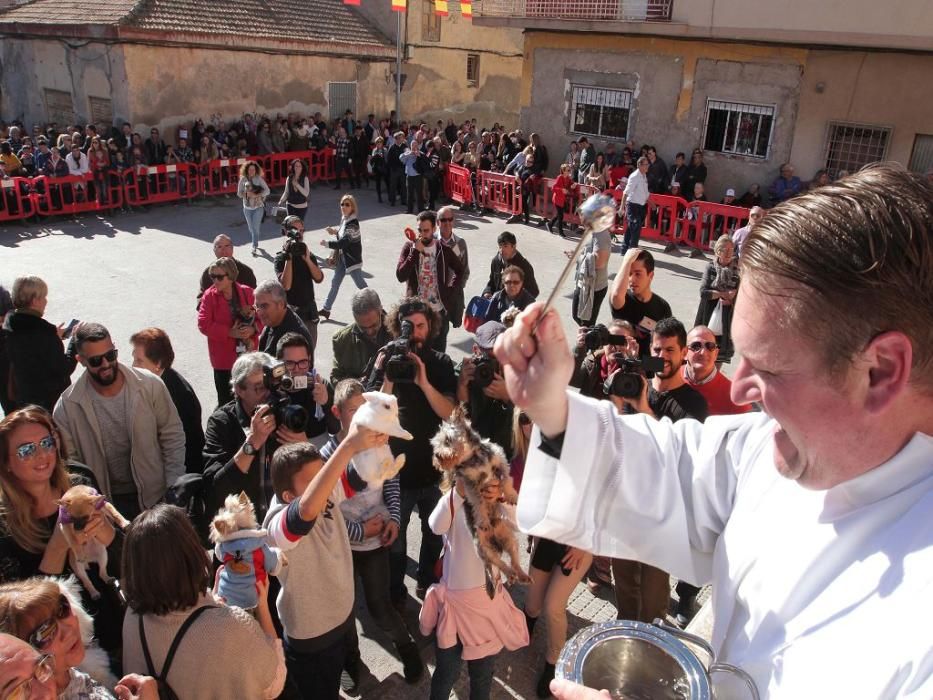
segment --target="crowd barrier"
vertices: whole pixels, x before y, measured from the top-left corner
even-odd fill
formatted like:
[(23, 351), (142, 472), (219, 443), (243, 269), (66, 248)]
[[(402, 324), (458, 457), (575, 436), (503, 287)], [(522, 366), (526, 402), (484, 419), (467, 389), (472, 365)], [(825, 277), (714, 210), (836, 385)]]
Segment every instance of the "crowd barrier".
[(485, 209), (489, 209), (512, 216), (521, 214), (523, 210), (523, 204), (521, 194), (521, 184), (512, 176), (481, 170), (476, 172), (476, 197), (480, 205)]
[(280, 187), (286, 182), (290, 162), (297, 158), (304, 162), (310, 181), (334, 180), (334, 149), (325, 149), (320, 151), (289, 152), (270, 155), (231, 159), (220, 159), (201, 164), (187, 163), (129, 168), (121, 171), (111, 170), (105, 173), (59, 177), (37, 176), (32, 178), (16, 177), (0, 180), (0, 223), (27, 219), (34, 216), (73, 215), (90, 212), (106, 212), (126, 206), (143, 206), (180, 201), (189, 201), (195, 197), (236, 194), (240, 167), (249, 161), (256, 162), (262, 167), (269, 187)]
[(465, 205), (471, 205), (475, 200), (470, 170), (458, 165), (449, 164), (445, 174), (444, 189), (447, 196), (455, 202)]

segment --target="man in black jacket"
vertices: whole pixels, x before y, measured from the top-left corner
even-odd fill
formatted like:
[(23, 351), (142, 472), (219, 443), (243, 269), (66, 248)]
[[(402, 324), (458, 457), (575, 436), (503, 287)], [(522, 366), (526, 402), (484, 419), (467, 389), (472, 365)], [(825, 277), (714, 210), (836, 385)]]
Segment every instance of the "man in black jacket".
[(510, 231), (503, 231), (497, 238), (499, 253), (491, 260), (489, 281), (483, 291), (483, 296), (489, 298), (503, 287), (502, 280), (502, 273), (507, 266), (514, 265), (522, 269), (524, 273), (524, 289), (536, 298), (539, 294), (539, 288), (535, 279), (534, 270), (531, 264), (516, 248), (517, 239)]
[(257, 282), (254, 271), (247, 265), (233, 257), (234, 249), (232, 239), (226, 234), (219, 234), (214, 238), (213, 245), (214, 257), (211, 264), (204, 269), (201, 278), (198, 299), (203, 295), (204, 291), (213, 284), (209, 274), (213, 262), (220, 258), (227, 257), (233, 259), (238, 271), (236, 282), (255, 289)]
[(400, 159), (407, 149), (404, 132), (399, 131), (394, 134), (394, 142), (388, 149), (386, 159), (388, 171), (388, 196), (390, 206), (395, 206), (397, 195), (403, 207), (407, 205), (405, 170), (404, 165)]
[(259, 339), (259, 350), (273, 356), (276, 352), (278, 342), (287, 332), (296, 332), (306, 337), (311, 345), (313, 353), (315, 338), (295, 311), (288, 306), (284, 287), (275, 280), (266, 280), (257, 287), (255, 298), (255, 304), (257, 315), (264, 327)]
[[(282, 233), (285, 238), (282, 249), (276, 254), (273, 265), (277, 278), (285, 290), (288, 304), (293, 307), (310, 332), (312, 340), (312, 348), (316, 346), (317, 330), (319, 318), (314, 289), (314, 284), (322, 282), (324, 277), (318, 259), (310, 251), (309, 246), (303, 241), (304, 224), (298, 216), (292, 215), (285, 218), (282, 225)], [(266, 351), (274, 355), (274, 347)]]

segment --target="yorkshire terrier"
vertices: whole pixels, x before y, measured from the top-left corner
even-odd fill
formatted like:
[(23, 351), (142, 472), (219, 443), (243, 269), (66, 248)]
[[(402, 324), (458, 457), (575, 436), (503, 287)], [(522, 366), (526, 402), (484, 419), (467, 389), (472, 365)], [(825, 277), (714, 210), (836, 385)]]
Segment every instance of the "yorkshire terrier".
[(69, 546), (68, 560), (72, 570), (93, 599), (100, 599), (100, 594), (87, 576), (87, 564), (93, 562), (97, 563), (101, 580), (108, 584), (112, 579), (107, 572), (108, 554), (105, 546), (96, 536), (88, 539), (83, 543), (78, 542), (77, 533), (82, 533), (93, 517), (98, 516), (108, 519), (112, 524), (122, 529), (130, 524), (104, 496), (89, 486), (77, 485), (66, 491), (58, 502), (59, 506), (58, 523)]
[[(487, 501), (481, 492), (489, 482), (499, 481), (504, 503), (515, 504), (518, 498), (509, 473), (509, 467), (502, 448), (487, 439), (483, 439), (471, 426), (462, 408), (458, 406), (432, 439), (434, 451), (433, 463), (437, 469), (450, 475), (454, 481), (458, 477), (464, 486), (465, 512), (468, 526), (474, 538), (478, 555), (485, 564), (487, 592), (491, 599), (494, 595), (496, 578), (492, 573), (493, 567), (505, 574), (509, 582), (530, 583), (530, 577), (521, 569), (515, 525), (504, 515), (500, 501)], [(503, 554), (508, 554), (511, 565), (504, 560)]]

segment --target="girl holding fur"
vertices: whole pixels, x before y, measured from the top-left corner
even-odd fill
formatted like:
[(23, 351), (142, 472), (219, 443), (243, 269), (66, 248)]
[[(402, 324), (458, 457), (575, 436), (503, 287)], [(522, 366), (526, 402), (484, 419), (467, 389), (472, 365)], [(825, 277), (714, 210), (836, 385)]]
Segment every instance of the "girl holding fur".
[[(430, 700), (446, 700), (458, 678), (463, 660), (467, 660), (471, 700), (482, 700), (490, 696), (495, 659), (503, 648), (514, 650), (528, 645), (528, 632), (522, 612), (515, 607), (509, 594), (500, 581), (496, 581), (493, 598), (488, 597), (486, 586), (486, 565), (478, 556), (466, 515), (463, 485), (457, 480), (452, 489), (445, 471), (445, 484), (449, 490), (440, 500), (429, 518), (429, 525), (435, 533), (444, 537), (443, 571), (440, 582), (428, 590), (420, 616), (421, 633), (427, 636), (435, 631), (436, 668), (431, 681)], [(493, 479), (482, 490), (482, 497), (489, 502), (499, 501), (502, 496), (500, 483)], [(507, 518), (515, 522), (515, 507), (502, 503)]]
[[(79, 484), (97, 488), (92, 473), (83, 465), (67, 462), (64, 441), (50, 415), (42, 408), (31, 406), (14, 412), (0, 421), (0, 555), (0, 582), (16, 581), (40, 574), (59, 575), (66, 571), (69, 548), (62, 529), (58, 527), (59, 501), (70, 487)], [(122, 623), (122, 607), (114, 590), (101, 581), (96, 568), (89, 571), (93, 584), (104, 596), (94, 603), (82, 590), (85, 605), (94, 611), (95, 631), (103, 647), (109, 651), (119, 649)], [(108, 570), (111, 576), (119, 577), (123, 536), (105, 516), (94, 515), (83, 530), (75, 535), (83, 542), (94, 537), (107, 547), (109, 562)]]

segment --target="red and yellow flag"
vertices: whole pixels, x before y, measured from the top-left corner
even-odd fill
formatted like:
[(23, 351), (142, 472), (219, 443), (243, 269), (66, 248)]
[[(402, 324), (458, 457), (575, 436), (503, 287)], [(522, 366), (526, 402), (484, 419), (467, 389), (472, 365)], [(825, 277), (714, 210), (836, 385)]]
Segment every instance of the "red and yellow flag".
[(448, 0), (435, 0), (435, 14), (439, 16), (448, 16)]
[(460, 4), (461, 12), (462, 16), (466, 18), (472, 18), (472, 2), (464, 0), (461, 0)]
[(360, 0), (343, 0), (344, 4), (350, 5), (354, 5), (359, 6), (360, 4)]
[(398, 12), (406, 12), (407, 0), (392, 0), (392, 10)]

